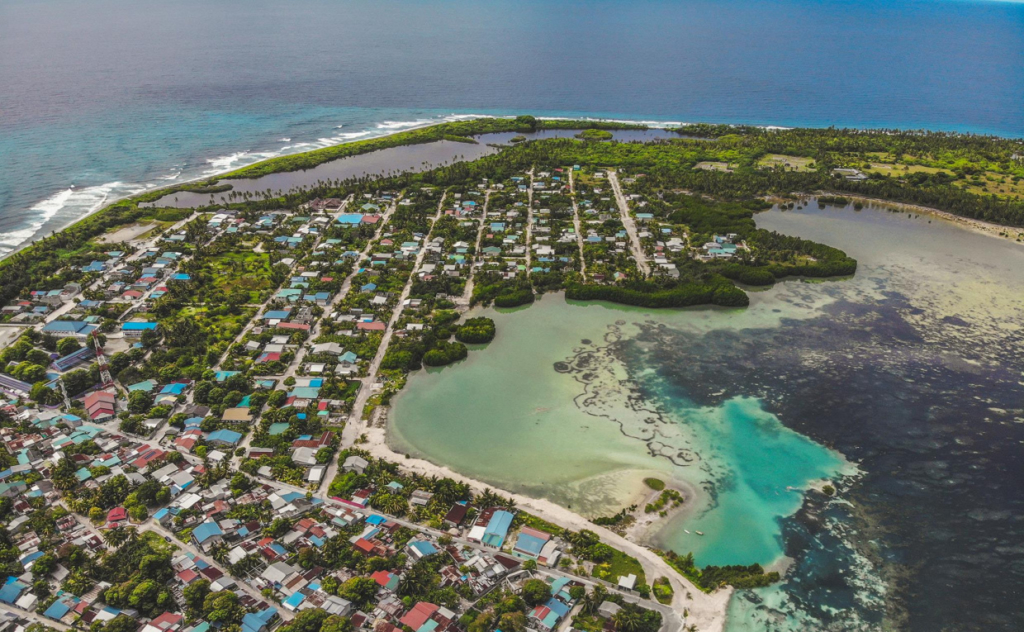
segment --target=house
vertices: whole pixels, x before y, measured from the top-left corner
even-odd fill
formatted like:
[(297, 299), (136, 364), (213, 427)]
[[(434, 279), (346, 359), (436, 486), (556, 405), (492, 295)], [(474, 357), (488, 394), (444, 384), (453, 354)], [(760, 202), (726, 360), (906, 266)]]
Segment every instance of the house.
[(84, 402), (84, 407), (91, 420), (98, 421), (108, 419), (114, 416), (116, 412), (115, 396), (109, 392), (103, 391), (95, 391), (86, 395)]
[(299, 465), (310, 467), (317, 464), (316, 455), (318, 449), (302, 447), (294, 450), (291, 456), (292, 461)]
[(348, 457), (344, 462), (343, 467), (343, 471), (354, 471), (362, 475), (369, 464), (365, 459), (356, 455)]
[(184, 619), (183, 615), (166, 612), (152, 620), (142, 628), (141, 632), (176, 632), (181, 629), (182, 623)]
[(438, 549), (429, 542), (424, 540), (410, 541), (407, 546), (407, 551), (412, 558), (417, 561), (438, 553)]
[(78, 321), (54, 321), (46, 324), (41, 331), (46, 334), (50, 334), (56, 337), (72, 337), (84, 338), (92, 334), (93, 331), (97, 329), (97, 326)]
[(472, 541), (476, 541), (486, 546), (500, 549), (502, 547), (513, 518), (512, 513), (499, 509), (490, 508), (483, 511), (475, 526), (471, 530), (467, 538)]
[(551, 538), (550, 534), (524, 526), (517, 538), (512, 553), (517, 556), (535, 559), (539, 557), (544, 547)]
[(141, 322), (133, 321), (131, 322), (122, 323), (121, 331), (126, 339), (137, 339), (142, 338), (143, 334), (148, 331), (156, 332), (158, 324), (154, 322)]
[(192, 533), (192, 540), (197, 547), (204, 552), (208, 552), (213, 546), (223, 541), (223, 532), (217, 523), (212, 521), (208, 521), (196, 526)]
[(598, 615), (606, 619), (611, 619), (621, 610), (621, 606), (614, 602), (608, 601), (603, 601), (598, 609)]
[(418, 630), (439, 610), (439, 606), (426, 602), (419, 602), (398, 621), (404, 626), (407, 626), (413, 630)]
[(109, 511), (106, 520), (108, 528), (114, 528), (127, 521), (128, 517), (126, 509), (123, 507), (115, 507)]
[(466, 516), (469, 509), (466, 504), (455, 504), (444, 517), (443, 521), (446, 527), (459, 527)]
[(272, 607), (268, 607), (258, 612), (245, 614), (242, 620), (242, 632), (267, 632), (270, 625), (277, 616), (277, 610)]
[(213, 445), (234, 447), (241, 441), (242, 435), (237, 432), (225, 429), (220, 429), (209, 434), (206, 439), (207, 443)]

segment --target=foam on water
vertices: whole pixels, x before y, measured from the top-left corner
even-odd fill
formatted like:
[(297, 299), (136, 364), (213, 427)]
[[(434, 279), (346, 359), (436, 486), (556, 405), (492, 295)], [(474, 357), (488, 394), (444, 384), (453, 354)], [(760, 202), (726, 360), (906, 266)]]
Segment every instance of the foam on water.
[(66, 218), (73, 221), (99, 209), (109, 200), (122, 196), (135, 194), (146, 189), (145, 185), (111, 182), (102, 185), (80, 188), (71, 187), (43, 200), (30, 208), (25, 227), (16, 230), (0, 233), (0, 255), (6, 255), (33, 238), (50, 222)]

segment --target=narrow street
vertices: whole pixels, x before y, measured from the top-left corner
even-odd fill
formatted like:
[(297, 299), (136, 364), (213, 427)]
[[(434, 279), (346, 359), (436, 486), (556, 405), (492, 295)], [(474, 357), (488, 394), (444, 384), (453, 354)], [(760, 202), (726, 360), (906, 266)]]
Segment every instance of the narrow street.
[(620, 213), (621, 219), (629, 237), (631, 250), (639, 268), (645, 277), (650, 275), (651, 269), (640, 242), (635, 222), (629, 211), (628, 204), (622, 192), (617, 174), (614, 170), (608, 169), (608, 179), (612, 187)]
[(586, 280), (586, 262), (584, 254), (584, 243), (580, 216), (574, 186), (574, 172), (572, 166), (569, 169), (569, 177), (570, 197), (573, 209), (573, 218), (574, 228), (579, 249), (580, 259), (580, 273), (584, 283)]

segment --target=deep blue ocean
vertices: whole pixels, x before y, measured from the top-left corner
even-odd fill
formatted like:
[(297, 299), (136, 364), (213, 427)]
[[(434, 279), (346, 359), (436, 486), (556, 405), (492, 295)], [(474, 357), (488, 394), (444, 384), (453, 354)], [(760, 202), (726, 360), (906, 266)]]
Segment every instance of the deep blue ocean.
[(379, 0), (371, 3), (340, 0), (180, 0), (172, 3), (143, 0), (3, 0), (0, 13), (0, 255), (35, 236), (57, 229), (109, 200), (148, 187), (235, 167), (266, 157), (377, 134), (456, 115), (530, 113), (553, 116), (579, 115), (674, 122), (710, 121), (779, 125), (929, 128), (1024, 137), (1024, 3), (881, 0), (509, 1)]

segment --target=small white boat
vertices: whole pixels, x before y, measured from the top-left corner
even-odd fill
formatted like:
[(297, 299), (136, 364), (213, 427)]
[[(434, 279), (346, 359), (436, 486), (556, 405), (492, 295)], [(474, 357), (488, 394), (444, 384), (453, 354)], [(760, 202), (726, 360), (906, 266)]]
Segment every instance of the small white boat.
[(698, 535), (703, 536), (704, 534), (704, 533), (700, 531), (698, 531), (694, 532)]
[(686, 534), (690, 534), (690, 531), (686, 529), (684, 529), (684, 531)]

